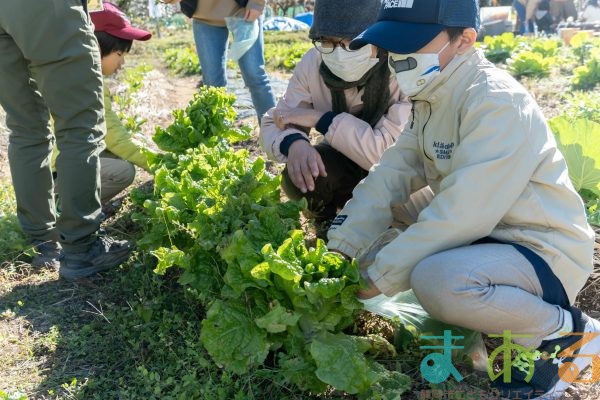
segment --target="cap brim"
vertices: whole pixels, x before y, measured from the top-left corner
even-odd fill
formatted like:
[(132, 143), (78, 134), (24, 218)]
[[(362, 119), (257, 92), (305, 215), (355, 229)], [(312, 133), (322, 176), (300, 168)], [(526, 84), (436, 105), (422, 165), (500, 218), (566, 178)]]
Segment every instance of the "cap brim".
[(127, 27), (119, 30), (107, 31), (107, 33), (122, 39), (130, 40), (134, 40), (145, 41), (150, 39), (152, 35), (150, 32), (144, 30), (131, 27)]
[(440, 33), (444, 29), (444, 25), (436, 24), (408, 23), (393, 21), (387, 21), (383, 20), (375, 23), (350, 42), (350, 49), (355, 50), (361, 48), (367, 44), (371, 44), (393, 53), (404, 54), (413, 53), (424, 47)]

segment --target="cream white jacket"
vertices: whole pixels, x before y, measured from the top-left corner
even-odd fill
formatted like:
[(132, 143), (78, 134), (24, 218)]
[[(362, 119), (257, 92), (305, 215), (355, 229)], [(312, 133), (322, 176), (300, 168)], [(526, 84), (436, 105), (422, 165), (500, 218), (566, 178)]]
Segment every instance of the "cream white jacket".
[[(342, 113), (336, 116), (324, 136), (325, 141), (363, 168), (367, 170), (378, 161), (384, 150), (392, 144), (400, 134), (409, 117), (411, 107), (409, 102), (405, 96), (401, 96), (395, 77), (391, 75), (390, 80), (390, 92), (391, 98), (389, 107), (386, 113), (373, 128), (366, 122), (352, 115), (360, 111), (363, 107), (362, 97), (364, 89), (351, 88), (345, 91), (346, 99), (350, 113)], [(305, 133), (293, 128), (282, 131), (278, 129), (273, 120), (273, 113), (275, 109), (284, 111), (296, 108), (308, 108), (325, 112), (331, 111), (332, 105), (332, 98), (330, 90), (325, 84), (319, 73), (319, 68), (321, 61), (321, 54), (315, 49), (310, 49), (303, 57), (296, 67), (285, 93), (276, 106), (268, 111), (262, 119), (260, 134), (260, 143), (269, 158), (281, 162), (287, 162), (287, 157), (280, 152), (280, 146), (283, 139), (287, 136), (294, 133)]]
[(569, 178), (565, 161), (537, 104), (520, 84), (485, 59), (481, 52), (474, 49), (466, 54), (455, 58), (425, 90), (412, 98), (414, 106), (413, 116), (395, 144), (384, 153), (380, 161), (354, 190), (353, 197), (342, 210), (328, 234), (330, 247), (352, 256), (367, 248), (392, 222), (391, 203), (404, 203), (413, 192), (429, 184), (435, 195), (429, 206), (420, 213), (417, 221), (379, 252), (374, 263), (368, 269), (369, 276), (384, 294), (391, 295), (410, 288), (410, 276), (415, 265), (428, 256), (448, 249), (467, 245), (478, 239), (489, 236), (501, 241), (518, 243), (532, 250), (545, 260), (562, 283), (572, 303), (592, 271), (594, 233), (587, 223), (584, 207)]

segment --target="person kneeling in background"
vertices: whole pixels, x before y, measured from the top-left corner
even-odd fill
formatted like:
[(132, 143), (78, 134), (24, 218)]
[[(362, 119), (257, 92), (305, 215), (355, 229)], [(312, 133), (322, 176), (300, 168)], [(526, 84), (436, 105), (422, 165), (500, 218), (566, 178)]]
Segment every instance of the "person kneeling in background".
[[(139, 140), (122, 124), (120, 119), (112, 108), (109, 88), (104, 84), (104, 98), (106, 129), (106, 148), (100, 155), (101, 191), (101, 203), (105, 204), (131, 184), (135, 177), (135, 165), (149, 172), (148, 164), (145, 156), (142, 152), (146, 147), (141, 139)], [(101, 68), (103, 76), (110, 76), (119, 70), (124, 64), (124, 57), (131, 49), (133, 40), (146, 41), (152, 37), (150, 32), (132, 27), (125, 15), (118, 7), (110, 3), (104, 3), (104, 10), (90, 13), (91, 18), (95, 28), (94, 32), (99, 44), (101, 56)], [(53, 169), (58, 152), (56, 148), (53, 155)]]

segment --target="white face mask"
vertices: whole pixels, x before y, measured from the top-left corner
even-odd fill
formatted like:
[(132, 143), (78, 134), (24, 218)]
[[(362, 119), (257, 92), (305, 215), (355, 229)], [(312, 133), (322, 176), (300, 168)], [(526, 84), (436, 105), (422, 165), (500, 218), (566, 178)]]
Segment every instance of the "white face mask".
[(378, 63), (379, 58), (372, 58), (372, 45), (367, 45), (356, 51), (345, 51), (341, 46), (337, 46), (332, 53), (326, 54), (322, 54), (322, 59), (331, 72), (341, 79), (347, 82), (355, 82), (359, 80), (372, 68)]
[(450, 43), (449, 41), (438, 53), (422, 53), (400, 54), (390, 53), (389, 58), (389, 66), (392, 73), (395, 74), (400, 89), (406, 96), (414, 96), (422, 91), (434, 78), (440, 74), (440, 64), (439, 55)]

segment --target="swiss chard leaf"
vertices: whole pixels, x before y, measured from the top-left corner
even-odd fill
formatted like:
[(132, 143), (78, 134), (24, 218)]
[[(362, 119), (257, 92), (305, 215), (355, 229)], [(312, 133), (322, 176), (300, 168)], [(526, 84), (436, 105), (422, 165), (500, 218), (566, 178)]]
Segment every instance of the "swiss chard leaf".
[(247, 372), (250, 368), (262, 364), (269, 351), (270, 343), (267, 338), (267, 332), (256, 325), (254, 321), (255, 316), (251, 315), (246, 305), (239, 301), (232, 300), (226, 301), (216, 300), (207, 312), (206, 319), (202, 321), (201, 340), (208, 352), (215, 361), (234, 373), (241, 374)]
[(331, 385), (340, 390), (353, 394), (365, 392), (373, 385), (383, 378), (375, 368), (373, 362), (368, 360), (359, 350), (358, 344), (355, 338), (342, 333), (334, 334), (324, 332), (314, 339), (310, 346), (310, 352), (317, 366), (316, 374), (319, 379), (326, 383)]
[(286, 331), (290, 327), (296, 325), (300, 317), (300, 314), (286, 310), (283, 306), (276, 302), (275, 303), (274, 307), (265, 315), (259, 318), (255, 319), (256, 325), (270, 333), (280, 333)]
[(558, 146), (566, 160), (571, 180), (576, 190), (580, 191), (584, 189), (591, 191), (600, 197), (600, 124), (584, 119), (579, 119), (572, 121), (564, 117), (555, 117), (549, 122), (557, 140)]

